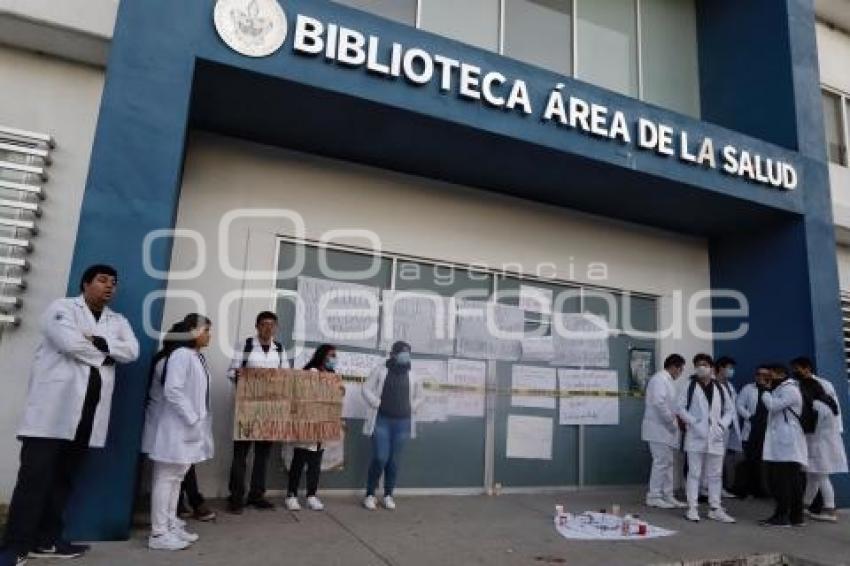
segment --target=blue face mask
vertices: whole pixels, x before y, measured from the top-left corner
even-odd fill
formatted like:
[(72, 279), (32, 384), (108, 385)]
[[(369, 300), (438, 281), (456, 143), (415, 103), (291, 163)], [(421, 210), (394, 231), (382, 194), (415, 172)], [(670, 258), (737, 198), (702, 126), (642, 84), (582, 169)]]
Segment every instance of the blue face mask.
[(333, 371), (336, 369), (337, 365), (337, 359), (334, 355), (333, 357), (329, 357), (325, 360), (324, 365), (327, 370)]
[(735, 372), (734, 368), (730, 367), (726, 369), (726, 375), (727, 379), (733, 379)]
[(410, 366), (411, 362), (410, 352), (403, 351), (395, 354), (395, 361), (398, 365), (405, 366)]

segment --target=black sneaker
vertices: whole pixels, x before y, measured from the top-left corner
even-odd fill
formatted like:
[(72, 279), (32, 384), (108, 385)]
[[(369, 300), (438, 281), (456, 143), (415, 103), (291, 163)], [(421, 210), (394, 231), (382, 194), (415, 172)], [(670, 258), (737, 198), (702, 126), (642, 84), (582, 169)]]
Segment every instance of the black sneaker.
[(771, 517), (761, 521), (759, 523), (760, 526), (769, 527), (791, 527), (791, 524), (789, 520), (776, 517)]
[(67, 559), (80, 558), (91, 548), (86, 545), (76, 545), (62, 540), (51, 545), (40, 545), (29, 552), (29, 558), (44, 558)]
[(251, 499), (247, 501), (247, 505), (259, 510), (270, 510), (274, 509), (274, 505), (266, 499), (261, 497), (262, 498)]
[(244, 504), (238, 501), (228, 500), (227, 511), (228, 513), (236, 515), (242, 515), (244, 512)]

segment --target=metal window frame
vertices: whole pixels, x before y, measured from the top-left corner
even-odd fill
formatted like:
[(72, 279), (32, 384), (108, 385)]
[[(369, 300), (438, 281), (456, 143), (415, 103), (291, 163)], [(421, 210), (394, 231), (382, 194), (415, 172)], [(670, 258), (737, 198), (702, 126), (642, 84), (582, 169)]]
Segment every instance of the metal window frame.
[(47, 181), (49, 176), (45, 169), (43, 167), (27, 165), (6, 161), (0, 161), (0, 168), (27, 174), (35, 175), (43, 181)]
[[(391, 260), (392, 264), (390, 291), (396, 288), (397, 267), (400, 260), (488, 274), (493, 279), (491, 300), (495, 301), (498, 294), (498, 285), (499, 277), (512, 277), (527, 281), (577, 287), (580, 291), (580, 311), (585, 312), (585, 290), (602, 290), (655, 300), (656, 307), (654, 311), (657, 326), (659, 321), (662, 296), (658, 295), (611, 287), (591, 285), (569, 280), (544, 278), (531, 274), (498, 269), (401, 253), (385, 249), (375, 250), (353, 245), (320, 241), (277, 233), (275, 248), (275, 277), (271, 284), (272, 308), (280, 295), (290, 293), (277, 287), (277, 277), (281, 247), (284, 244), (309, 246)], [(495, 424), (497, 400), (494, 392), (497, 384), (496, 367), (492, 360), (486, 360), (486, 383), (491, 392), (485, 393), (485, 441), (484, 454), (483, 487), (486, 493), (492, 494), (496, 486), (495, 469)], [(577, 486), (564, 486), (571, 489), (581, 488), (586, 485), (586, 425), (578, 425), (577, 460)], [(660, 341), (655, 341), (656, 359), (661, 346)]]
[(9, 137), (33, 143), (39, 143), (47, 145), (50, 149), (55, 148), (55, 139), (51, 135), (42, 133), (24, 130), (0, 125), (0, 138), (5, 138)]
[(19, 201), (4, 199), (0, 199), (0, 207), (5, 208), (9, 208), (23, 211), (32, 212), (36, 217), (40, 217), (43, 213), (39, 204), (21, 200)]
[(0, 217), (0, 226), (29, 230), (30, 233), (34, 235), (38, 233), (38, 229), (34, 221), (30, 220), (17, 219), (4, 217)]
[(841, 136), (843, 140), (844, 149), (843, 162), (837, 163), (830, 161), (827, 147), (827, 163), (834, 165), (841, 166), (846, 168), (850, 167), (850, 112), (848, 112), (848, 104), (850, 104), (850, 94), (838, 89), (824, 84), (820, 85), (822, 92), (837, 97), (839, 104), (839, 125)]
[(0, 178), (0, 189), (5, 189), (19, 191), (37, 195), (40, 200), (44, 200), (46, 196), (41, 186), (4, 180)]
[(48, 165), (52, 163), (52, 161), (49, 153), (49, 149), (41, 149), (37, 147), (9, 143), (5, 143), (2, 138), (0, 138), (0, 151), (23, 154), (28, 156), (40, 158)]

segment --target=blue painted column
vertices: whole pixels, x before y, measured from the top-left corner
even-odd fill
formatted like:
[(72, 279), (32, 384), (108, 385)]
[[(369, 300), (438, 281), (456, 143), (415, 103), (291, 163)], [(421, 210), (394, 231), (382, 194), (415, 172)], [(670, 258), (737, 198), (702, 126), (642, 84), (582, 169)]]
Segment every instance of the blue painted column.
[[(68, 293), (75, 294), (81, 272), (91, 263), (112, 263), (119, 271), (119, 288), (114, 308), (129, 318), (142, 346), (138, 362), (118, 368), (107, 446), (102, 450), (93, 450), (84, 465), (68, 510), (68, 536), (78, 540), (126, 539), (129, 531), (144, 407), (147, 391), (148, 367), (156, 342), (141, 329), (143, 298), (164, 288), (166, 282), (149, 277), (143, 270), (142, 241), (150, 231), (174, 226), (183, 157), (194, 59), (183, 46), (190, 35), (206, 22), (179, 17), (179, 10), (156, 10), (145, 1), (121, 1), (97, 128), (72, 265)], [(161, 239), (151, 252), (154, 267), (167, 271), (170, 260), (170, 242)], [(151, 311), (152, 324), (158, 327), (163, 310), (160, 300)]]
[[(814, 12), (811, 0), (759, 0), (743, 3), (732, 0), (719, 0), (698, 3), (701, 87), (704, 119), (797, 150), (802, 160), (798, 190), (802, 193), (805, 211), (773, 226), (743, 226), (739, 232), (719, 236), (710, 243), (712, 287), (738, 289), (748, 297), (751, 313), (748, 336), (736, 342), (717, 342), (716, 354), (730, 354), (740, 359), (747, 379), (756, 363), (775, 361), (787, 363), (793, 357), (806, 354), (814, 359), (820, 376), (834, 383), (844, 409), (845, 427), (850, 426), (850, 407), (844, 354), (835, 241), (820, 94)], [(850, 503), (850, 482), (846, 475), (835, 479), (840, 504)], [(730, 330), (738, 321), (716, 319), (715, 331)]]

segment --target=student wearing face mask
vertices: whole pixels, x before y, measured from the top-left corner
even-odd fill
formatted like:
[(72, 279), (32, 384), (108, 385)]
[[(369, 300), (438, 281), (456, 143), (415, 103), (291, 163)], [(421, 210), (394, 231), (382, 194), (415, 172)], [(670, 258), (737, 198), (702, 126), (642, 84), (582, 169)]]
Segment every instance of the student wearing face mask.
[[(830, 382), (815, 375), (812, 360), (799, 356), (790, 363), (794, 377), (798, 381), (805, 404), (810, 404), (809, 408), (804, 407), (801, 423), (805, 431), (808, 451), (808, 464), (806, 468), (806, 485), (803, 501), (807, 507), (806, 514), (814, 520), (832, 522), (837, 522), (834, 491), (830, 479), (831, 474), (845, 473), (849, 470), (842, 437), (843, 429), (841, 414), (835, 390)], [(819, 491), (823, 500), (822, 509), (816, 510), (810, 507)]]
[(382, 474), (384, 479), (384, 508), (391, 510), (396, 508), (393, 496), (398, 470), (398, 460), (401, 450), (408, 439), (415, 438), (416, 429), (415, 414), (424, 397), (421, 383), (411, 370), (411, 347), (407, 342), (399, 341), (393, 344), (388, 359), (373, 369), (363, 388), (363, 395), (369, 408), (363, 432), (372, 438), (372, 457), (368, 473), (366, 496), (364, 500), (364, 508), (371, 510), (377, 509), (376, 489)]
[[(324, 505), (317, 496), (320, 477), (323, 449), (321, 443), (316, 444), (299, 444), (294, 447), (292, 460), (289, 466), (288, 479), (288, 492), (285, 504), (288, 510), (297, 511), (301, 509), (298, 499), (298, 490), (303, 470), (307, 468), (306, 484), (307, 504), (308, 508), (315, 511), (320, 511), (324, 509)], [(335, 373), (337, 365), (337, 351), (335, 346), (328, 344), (323, 344), (318, 347), (309, 361), (302, 369), (311, 371)]]
[(686, 514), (687, 520), (699, 522), (698, 502), (700, 479), (704, 472), (708, 485), (710, 510), (708, 515), (710, 519), (726, 523), (734, 523), (734, 519), (726, 513), (721, 504), (722, 471), (727, 432), (734, 417), (734, 407), (723, 387), (719, 385), (713, 377), (713, 359), (707, 354), (702, 353), (696, 355), (693, 360), (696, 372), (687, 387), (682, 391), (679, 399), (680, 415), (686, 426), (683, 446), (687, 455), (688, 471), (686, 483), (686, 489), (688, 508)]
[(722, 498), (733, 498), (737, 496), (731, 491), (734, 482), (734, 475), (735, 469), (742, 456), (743, 448), (740, 425), (737, 415), (737, 392), (732, 381), (735, 375), (736, 360), (727, 356), (721, 356), (715, 364), (715, 375), (719, 386), (723, 388), (734, 409), (732, 422), (727, 432), (726, 441), (726, 449), (724, 457)]
[(760, 523), (765, 526), (775, 526), (782, 527), (803, 525), (803, 477), (801, 471), (808, 462), (808, 452), (805, 436), (800, 421), (803, 405), (803, 400), (798, 382), (789, 378), (786, 368), (780, 364), (772, 364), (771, 369), (771, 381), (767, 391), (763, 392), (761, 398), (768, 412), (768, 420), (763, 451), (766, 473), (771, 493), (777, 503), (772, 516)]

